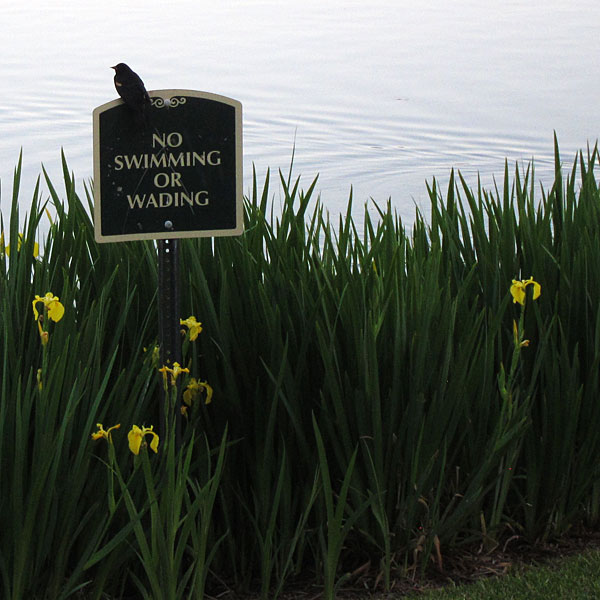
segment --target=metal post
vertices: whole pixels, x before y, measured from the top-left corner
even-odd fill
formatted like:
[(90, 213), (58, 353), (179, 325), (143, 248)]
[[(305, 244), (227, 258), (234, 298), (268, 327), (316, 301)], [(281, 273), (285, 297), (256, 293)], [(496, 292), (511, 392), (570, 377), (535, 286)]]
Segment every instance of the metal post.
[[(158, 303), (160, 360), (162, 365), (172, 367), (175, 362), (181, 363), (181, 352), (179, 274), (179, 251), (177, 239), (158, 240)], [(181, 438), (181, 414), (179, 408), (179, 401), (171, 409), (170, 421), (175, 420), (175, 446), (179, 449)], [(160, 436), (166, 436), (166, 411), (170, 405), (164, 391), (162, 395), (163, 400), (160, 412)], [(177, 397), (179, 400), (179, 384)]]

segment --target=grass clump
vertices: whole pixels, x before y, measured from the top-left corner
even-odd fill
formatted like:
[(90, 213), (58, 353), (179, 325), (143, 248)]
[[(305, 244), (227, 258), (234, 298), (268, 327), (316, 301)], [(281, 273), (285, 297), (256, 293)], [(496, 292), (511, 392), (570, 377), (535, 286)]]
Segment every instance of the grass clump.
[[(429, 188), (432, 215), (428, 223), (418, 212), (411, 228), (404, 228), (389, 202), (373, 220), (365, 210), (363, 231), (357, 229), (350, 208), (334, 223), (314, 194), (316, 180), (303, 192), (298, 181), (280, 174), (281, 208), (274, 210), (269, 173), (261, 190), (256, 179), (245, 207), (246, 232), (238, 238), (183, 240), (180, 247), (182, 318), (193, 314), (203, 326), (197, 339), (183, 338), (182, 386), (190, 391), (181, 450), (176, 452), (167, 435), (154, 453), (152, 433), (135, 457), (127, 433), (135, 426), (143, 433), (156, 423), (162, 378), (153, 359), (157, 333), (157, 252), (151, 242), (96, 245), (90, 218), (91, 198), (81, 201), (65, 164), (63, 200), (49, 180), (50, 199), (43, 202), (37, 188), (20, 232), (19, 165), (16, 169), (10, 217), (2, 226), (3, 239), (12, 249), (0, 256), (0, 482), (0, 587), (4, 598), (131, 597), (199, 598), (229, 589), (273, 599), (293, 585), (317, 584), (330, 599), (358, 573), (370, 572), (372, 587), (389, 588), (394, 577), (444, 569), (444, 557), (456, 547), (478, 544), (490, 549), (511, 534), (534, 542), (561, 535), (575, 525), (597, 526), (599, 514), (600, 389), (600, 200), (594, 170), (599, 152), (580, 153), (564, 180), (557, 145), (555, 185), (535, 198), (533, 170), (518, 171), (493, 190), (471, 189), (453, 172), (444, 198), (434, 181)], [(66, 310), (60, 321), (34, 319), (32, 300), (49, 292), (57, 296)], [(53, 220), (35, 258), (36, 233), (48, 207)], [(94, 443), (95, 424), (122, 425)], [(525, 285), (523, 297), (510, 288), (533, 277), (542, 293), (534, 300), (535, 285)]]

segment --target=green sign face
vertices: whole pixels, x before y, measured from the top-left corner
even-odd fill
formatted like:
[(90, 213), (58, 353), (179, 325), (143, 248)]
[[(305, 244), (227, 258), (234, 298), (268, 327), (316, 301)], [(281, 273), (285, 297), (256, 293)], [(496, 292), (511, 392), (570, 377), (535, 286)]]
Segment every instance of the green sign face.
[(241, 104), (235, 100), (213, 94), (188, 90), (158, 90), (149, 92), (151, 102), (142, 118), (133, 112), (119, 99), (98, 107), (93, 111), (94, 131), (94, 205), (95, 238), (99, 242), (234, 235), (241, 235), (243, 227), (242, 160), (242, 129)]

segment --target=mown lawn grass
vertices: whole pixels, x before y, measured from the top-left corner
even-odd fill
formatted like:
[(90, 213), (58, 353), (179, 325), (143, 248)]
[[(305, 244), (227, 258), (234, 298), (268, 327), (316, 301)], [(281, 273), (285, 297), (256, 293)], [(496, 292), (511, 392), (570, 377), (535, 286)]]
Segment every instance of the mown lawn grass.
[(466, 585), (452, 586), (418, 595), (421, 600), (595, 600), (600, 598), (600, 551), (594, 550), (575, 556), (553, 560), (549, 565), (520, 567), (506, 576), (494, 577)]

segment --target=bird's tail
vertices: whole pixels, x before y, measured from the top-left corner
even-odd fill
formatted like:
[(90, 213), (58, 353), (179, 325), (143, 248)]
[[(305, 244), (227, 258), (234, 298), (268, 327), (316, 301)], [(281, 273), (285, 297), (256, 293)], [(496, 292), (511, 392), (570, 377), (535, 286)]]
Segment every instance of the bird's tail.
[(135, 115), (134, 115), (136, 127), (140, 129), (146, 130), (150, 128), (151, 122), (150, 116), (150, 112), (147, 104), (143, 104), (140, 110), (135, 111)]

